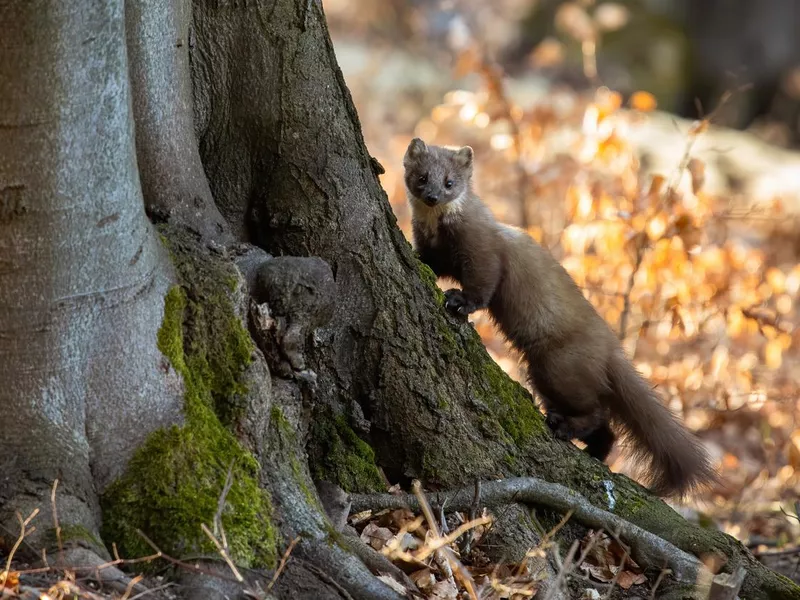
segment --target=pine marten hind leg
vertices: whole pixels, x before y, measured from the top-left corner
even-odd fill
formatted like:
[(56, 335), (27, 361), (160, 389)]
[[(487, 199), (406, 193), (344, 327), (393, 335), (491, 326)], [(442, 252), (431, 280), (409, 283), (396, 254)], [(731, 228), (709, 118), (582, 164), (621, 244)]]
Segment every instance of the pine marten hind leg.
[(605, 461), (609, 454), (614, 444), (616, 437), (608, 422), (604, 421), (600, 426), (586, 436), (580, 438), (586, 445), (585, 451), (593, 457), (601, 461)]
[(605, 460), (613, 447), (616, 437), (605, 417), (601, 417), (596, 414), (573, 416), (567, 416), (560, 413), (556, 410), (547, 410), (546, 423), (556, 438), (566, 441), (577, 439), (581, 440), (586, 446), (585, 451), (593, 457), (601, 461)]

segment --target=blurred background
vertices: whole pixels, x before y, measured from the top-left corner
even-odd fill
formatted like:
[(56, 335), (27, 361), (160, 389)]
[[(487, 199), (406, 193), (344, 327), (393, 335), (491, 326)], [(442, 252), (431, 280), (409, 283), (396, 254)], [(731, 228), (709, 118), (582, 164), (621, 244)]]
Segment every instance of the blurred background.
[[(472, 145), (476, 153), (475, 189), (501, 221), (522, 227), (553, 252), (620, 336), (638, 368), (659, 388), (667, 402), (706, 443), (722, 470), (722, 484), (691, 500), (685, 514), (740, 538), (772, 565), (798, 580), (798, 553), (773, 550), (796, 547), (800, 538), (800, 430), (799, 415), (800, 342), (797, 301), (800, 290), (800, 54), (800, 3), (796, 0), (582, 0), (323, 0), (339, 64), (357, 106), (368, 148), (387, 171), (380, 177), (404, 234), (410, 235), (410, 219), (402, 178), (402, 155), (414, 135), (436, 144)], [(510, 375), (525, 383), (519, 361), (484, 314), (476, 314), (473, 321), (491, 354)], [(632, 472), (617, 452), (611, 457), (613, 470)]]

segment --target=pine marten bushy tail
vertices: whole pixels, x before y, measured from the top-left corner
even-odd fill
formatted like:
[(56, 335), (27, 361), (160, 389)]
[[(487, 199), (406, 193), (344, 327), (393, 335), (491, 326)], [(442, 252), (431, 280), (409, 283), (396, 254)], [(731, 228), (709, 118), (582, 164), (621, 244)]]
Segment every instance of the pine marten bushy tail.
[(654, 490), (661, 495), (682, 494), (714, 479), (714, 471), (702, 445), (663, 404), (625, 356), (615, 335), (558, 261), (527, 234), (499, 223), (471, 189), (473, 151), (468, 146), (455, 150), (425, 144), (421, 139), (412, 140), (404, 158), (405, 182), (411, 207), (414, 243), (420, 257), (439, 277), (452, 278), (462, 287), (445, 291), (446, 308), (463, 316), (486, 308), (507, 338), (525, 357), (532, 385), (542, 399), (547, 414), (546, 421), (556, 437), (564, 440), (581, 439), (590, 455), (605, 461), (616, 439), (615, 429), (623, 436), (633, 457)]
[(635, 464), (647, 466), (641, 469), (648, 485), (656, 493), (662, 496), (687, 493), (716, 479), (716, 474), (707, 454), (698, 439), (687, 430), (660, 400), (653, 389), (640, 375), (624, 355), (621, 348), (612, 353), (608, 368), (608, 375), (612, 393), (608, 395), (608, 407), (622, 430), (623, 440), (629, 448), (629, 455)]

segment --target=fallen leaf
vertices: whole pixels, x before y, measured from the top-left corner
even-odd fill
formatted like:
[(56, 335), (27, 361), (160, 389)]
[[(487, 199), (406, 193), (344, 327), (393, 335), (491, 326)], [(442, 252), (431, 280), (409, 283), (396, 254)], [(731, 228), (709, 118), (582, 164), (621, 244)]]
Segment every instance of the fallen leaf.
[(621, 571), (617, 580), (617, 585), (621, 588), (625, 590), (629, 589), (631, 586), (643, 584), (648, 579), (642, 574), (636, 574), (629, 571)]
[(436, 581), (434, 576), (429, 568), (425, 568), (414, 572), (409, 575), (410, 578), (420, 590), (425, 590), (433, 587)]
[(360, 535), (361, 540), (368, 544), (374, 549), (379, 551), (385, 546), (388, 541), (394, 537), (394, 535), (387, 527), (380, 527), (374, 523), (368, 523)]

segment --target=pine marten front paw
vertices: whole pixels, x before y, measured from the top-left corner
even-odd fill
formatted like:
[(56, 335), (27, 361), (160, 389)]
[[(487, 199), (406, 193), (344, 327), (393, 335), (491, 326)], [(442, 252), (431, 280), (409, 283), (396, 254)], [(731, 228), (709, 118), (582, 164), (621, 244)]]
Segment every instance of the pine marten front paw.
[(476, 303), (468, 299), (460, 289), (453, 288), (444, 292), (445, 298), (445, 307), (450, 311), (465, 317), (479, 308)]

